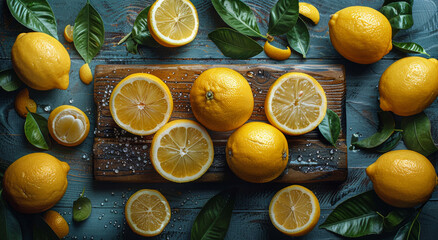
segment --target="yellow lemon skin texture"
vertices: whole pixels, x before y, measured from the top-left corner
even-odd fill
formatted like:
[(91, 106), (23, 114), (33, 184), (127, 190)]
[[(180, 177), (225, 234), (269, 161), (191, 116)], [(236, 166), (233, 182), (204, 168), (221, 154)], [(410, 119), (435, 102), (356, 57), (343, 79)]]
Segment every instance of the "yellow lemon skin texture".
[(274, 46), (269, 43), (269, 41), (266, 41), (264, 47), (264, 51), (266, 55), (272, 59), (280, 61), (285, 60), (289, 58), (291, 54), (291, 51), (289, 47), (287, 45), (287, 49), (281, 49)]
[(378, 158), (376, 162), (372, 164), (366, 169), (366, 173), (373, 183), (374, 190), (381, 199), (388, 204), (395, 207), (404, 208), (414, 207), (428, 200), (434, 189), (437, 184), (437, 175), (433, 166), (427, 158), (416, 152), (409, 150), (395, 150), (384, 154)]
[(27, 88), (23, 88), (17, 95), (14, 103), (15, 109), (20, 116), (24, 118), (27, 116), (28, 110), (33, 113), (35, 113), (37, 108), (36, 102), (32, 99), (29, 96), (29, 92)]
[(269, 124), (261, 122), (250, 122), (237, 129), (229, 138), (226, 147), (226, 157), (228, 165), (232, 171), (240, 178), (246, 181), (254, 183), (262, 183), (271, 181), (278, 177), (284, 170), (288, 162), (288, 144), (286, 138), (281, 131)]
[(82, 82), (88, 85), (89, 84), (92, 82), (93, 78), (93, 76), (90, 68), (88, 63), (87, 63), (82, 66), (81, 67), (79, 71), (79, 75)]
[(380, 78), (379, 86), (380, 102), (380, 108), (385, 111), (391, 111), (396, 114), (402, 116), (409, 116), (417, 114), (421, 112), (431, 104), (435, 100), (438, 95), (438, 62), (435, 58), (428, 59), (420, 57), (405, 57), (395, 62), (387, 68)]
[(53, 210), (48, 210), (50, 211), (45, 212), (43, 216), (44, 221), (45, 221), (60, 239), (63, 238), (68, 235), (69, 231), (69, 227), (68, 224), (64, 218), (57, 212)]
[(66, 162), (59, 161), (58, 159), (46, 153), (31, 153), (18, 159), (9, 166), (5, 172), (3, 180), (3, 187), (6, 198), (11, 206), (17, 211), (23, 213), (39, 213), (47, 210), (53, 207), (63, 196), (67, 188), (67, 174), (70, 168)]
[(20, 79), (28, 86), (36, 90), (67, 89), (69, 84), (69, 73), (71, 64), (70, 57), (67, 51), (59, 41), (45, 33), (37, 32), (32, 32), (28, 33), (21, 33), (17, 38), (12, 48), (12, 61), (14, 70)]
[(300, 14), (312, 20), (315, 25), (319, 23), (320, 17), (320, 16), (319, 12), (317, 8), (311, 4), (303, 2), (299, 2), (299, 14)]
[(378, 11), (372, 8), (360, 6), (353, 6), (342, 9), (331, 16), (329, 23), (329, 33), (332, 44), (337, 51), (345, 58), (353, 62), (361, 64), (370, 64), (378, 61), (384, 56), (389, 53), (392, 48), (392, 29), (390, 23), (384, 15)]

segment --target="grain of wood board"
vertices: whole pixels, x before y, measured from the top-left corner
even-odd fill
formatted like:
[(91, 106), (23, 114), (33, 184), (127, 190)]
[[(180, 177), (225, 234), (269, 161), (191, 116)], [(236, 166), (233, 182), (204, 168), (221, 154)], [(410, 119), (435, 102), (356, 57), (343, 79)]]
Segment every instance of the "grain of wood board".
[[(274, 181), (279, 182), (296, 183), (326, 181), (342, 181), (346, 179), (347, 173), (347, 150), (345, 132), (345, 71), (343, 65), (259, 65), (255, 64), (251, 65), (183, 65), (98, 65), (95, 69), (94, 98), (97, 107), (96, 126), (93, 150), (94, 174), (95, 179), (101, 181), (128, 182), (167, 182), (154, 169), (150, 162), (149, 155), (149, 149), (153, 135), (140, 137), (130, 134), (118, 127), (111, 116), (108, 104), (112, 90), (122, 79), (131, 74), (140, 72), (154, 74), (165, 82), (172, 93), (174, 108), (171, 119), (195, 119), (190, 107), (189, 94), (192, 83), (204, 70), (214, 67), (226, 67), (234, 69), (243, 75), (251, 85), (254, 97), (254, 111), (249, 121), (267, 121), (264, 111), (264, 100), (270, 86), (278, 77), (287, 72), (304, 72), (314, 77), (321, 85), (327, 94), (328, 107), (337, 113), (342, 119), (342, 128), (336, 148), (332, 146), (315, 130), (307, 134), (295, 137), (287, 136), (290, 150), (289, 164), (283, 174)], [(210, 182), (239, 181), (227, 167), (225, 156), (225, 144), (231, 132), (217, 132), (209, 131), (215, 147), (215, 155), (213, 163), (209, 170), (196, 182)]]

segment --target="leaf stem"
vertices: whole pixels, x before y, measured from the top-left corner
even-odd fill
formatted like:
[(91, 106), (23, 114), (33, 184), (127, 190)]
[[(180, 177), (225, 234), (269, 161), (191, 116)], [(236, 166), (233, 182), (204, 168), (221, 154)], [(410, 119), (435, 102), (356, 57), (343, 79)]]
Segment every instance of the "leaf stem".
[(274, 37), (269, 34), (267, 34), (266, 39), (270, 42), (274, 41)]
[(117, 44), (118, 45), (122, 44), (123, 43), (131, 36), (132, 32), (129, 33), (120, 40)]
[(85, 187), (84, 187), (82, 192), (80, 196), (81, 197), (83, 197), (85, 189)]

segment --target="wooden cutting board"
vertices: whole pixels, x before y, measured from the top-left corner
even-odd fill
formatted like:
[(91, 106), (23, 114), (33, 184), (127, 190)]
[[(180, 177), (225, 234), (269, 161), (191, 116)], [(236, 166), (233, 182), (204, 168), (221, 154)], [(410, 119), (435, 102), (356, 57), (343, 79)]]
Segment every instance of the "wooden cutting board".
[[(154, 170), (149, 159), (149, 149), (153, 135), (141, 137), (130, 134), (118, 127), (111, 116), (108, 104), (112, 90), (122, 79), (131, 74), (141, 72), (154, 74), (164, 81), (168, 86), (172, 94), (174, 102), (174, 108), (171, 119), (195, 119), (190, 107), (189, 94), (192, 83), (204, 70), (214, 67), (228, 67), (241, 73), (250, 83), (254, 97), (254, 111), (249, 121), (267, 121), (264, 111), (264, 100), (270, 86), (278, 77), (285, 73), (294, 71), (307, 73), (317, 79), (326, 92), (329, 108), (337, 113), (341, 117), (342, 127), (336, 149), (325, 141), (317, 129), (307, 134), (295, 137), (287, 136), (290, 149), (289, 163), (283, 174), (275, 182), (295, 183), (325, 181), (342, 181), (346, 179), (347, 173), (347, 150), (345, 132), (345, 72), (342, 65), (264, 65), (257, 64), (251, 65), (199, 65), (98, 65), (95, 69), (94, 98), (97, 109), (96, 125), (93, 151), (94, 171), (95, 180), (119, 182), (168, 182)], [(232, 132), (221, 133), (209, 131), (211, 137), (215, 146), (215, 155), (213, 164), (209, 169), (197, 182), (208, 182), (239, 181), (228, 168), (225, 157), (225, 147), (227, 139)]]

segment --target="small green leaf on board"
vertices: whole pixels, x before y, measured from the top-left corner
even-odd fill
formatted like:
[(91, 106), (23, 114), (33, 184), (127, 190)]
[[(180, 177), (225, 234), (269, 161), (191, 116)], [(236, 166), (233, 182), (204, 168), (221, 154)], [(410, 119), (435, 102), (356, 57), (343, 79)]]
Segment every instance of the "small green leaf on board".
[(53, 12), (49, 4), (46, 0), (6, 0), (7, 4), (10, 11), (12, 15), (19, 23), (28, 28), (38, 32), (42, 32), (47, 34), (57, 39), (58, 39), (57, 32), (57, 25), (55, 17)]
[(196, 218), (191, 230), (191, 240), (205, 240), (209, 239), (214, 240), (224, 239), (226, 235), (229, 225), (232, 213), (234, 207), (235, 195), (235, 190), (227, 190), (221, 192), (210, 199), (201, 210)]
[(73, 220), (77, 222), (80, 222), (85, 220), (91, 215), (92, 205), (91, 207), (91, 202), (88, 198), (83, 196), (85, 188), (82, 192), (81, 196), (75, 201), (73, 203)]
[(412, 9), (412, 5), (406, 2), (405, 2), (399, 1), (401, 2), (393, 2), (383, 6), (380, 10), (380, 11), (389, 21), (393, 29), (401, 30), (404, 29), (408, 29), (412, 27), (413, 25)]
[(328, 108), (325, 116), (321, 123), (319, 124), (318, 128), (320, 132), (328, 142), (332, 144), (335, 148), (336, 147), (336, 143), (340, 133), (341, 125), (340, 119), (338, 115), (336, 113), (329, 109)]
[(294, 27), (290, 30), (286, 34), (289, 46), (297, 52), (303, 55), (303, 58), (306, 58), (307, 53), (309, 49), (310, 43), (310, 35), (307, 26), (304, 21), (300, 18), (299, 17)]
[(411, 150), (415, 151), (427, 156), (437, 151), (438, 149), (433, 140), (431, 134), (431, 126), (430, 121), (426, 114), (423, 112), (413, 116), (405, 117), (402, 121), (401, 126), (403, 130), (403, 140), (407, 148)]
[(299, 0), (278, 0), (276, 4), (273, 7), (270, 12), (269, 24), (268, 29), (268, 34), (271, 35), (276, 36), (280, 35), (285, 34), (291, 30), (295, 25), (297, 21), (299, 14)]
[(239, 0), (211, 0), (212, 4), (216, 11), (225, 23), (229, 25), (229, 26), (242, 34), (249, 36), (267, 38), (263, 35), (260, 32), (255, 15), (248, 5), (243, 2)]
[(393, 134), (395, 125), (395, 122), (391, 112), (379, 112), (379, 131), (367, 138), (356, 142), (352, 142), (352, 145), (356, 147), (369, 149), (377, 147), (382, 144)]
[(398, 42), (392, 41), (394, 48), (398, 50), (406, 53), (423, 54), (429, 57), (431, 56), (426, 52), (422, 46), (416, 43), (412, 42)]
[(81, 10), (76, 18), (73, 33), (74, 45), (76, 49), (86, 63), (90, 63), (93, 58), (98, 54), (104, 42), (105, 34), (104, 26), (102, 18), (99, 14), (88, 1), (85, 5)]
[(28, 111), (25, 122), (24, 127), (25, 136), (30, 143), (37, 148), (45, 150), (49, 150), (50, 146), (50, 141), (48, 127), (48, 120), (40, 115), (39, 114)]
[[(148, 7), (141, 11), (136, 18), (135, 22), (134, 23), (131, 36), (134, 41), (138, 44), (150, 47), (157, 47), (161, 45), (154, 40), (148, 28), (148, 24), (147, 19), (148, 13), (151, 6), (148, 6)], [(132, 49), (134, 48), (129, 48)]]
[(255, 41), (247, 36), (240, 33), (232, 29), (228, 28), (218, 28), (209, 34), (208, 36), (216, 45), (225, 56), (235, 59), (247, 59), (256, 55), (263, 51), (263, 47), (262, 47)]
[(13, 69), (6, 69), (8, 70), (4, 70), (0, 71), (0, 87), (4, 90), (8, 92), (14, 91), (21, 87), (22, 83), (19, 79), (17, 75), (15, 73)]

